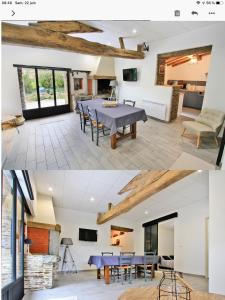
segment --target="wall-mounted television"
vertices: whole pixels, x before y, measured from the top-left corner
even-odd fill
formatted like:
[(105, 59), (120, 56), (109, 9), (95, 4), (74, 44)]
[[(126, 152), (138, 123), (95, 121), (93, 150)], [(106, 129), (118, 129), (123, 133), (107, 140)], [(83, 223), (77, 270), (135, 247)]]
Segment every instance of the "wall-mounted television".
[(131, 68), (129, 69), (123, 69), (123, 81), (137, 81), (137, 68)]
[(80, 228), (79, 228), (79, 240), (82, 241), (86, 241), (97, 242), (97, 230), (88, 229)]

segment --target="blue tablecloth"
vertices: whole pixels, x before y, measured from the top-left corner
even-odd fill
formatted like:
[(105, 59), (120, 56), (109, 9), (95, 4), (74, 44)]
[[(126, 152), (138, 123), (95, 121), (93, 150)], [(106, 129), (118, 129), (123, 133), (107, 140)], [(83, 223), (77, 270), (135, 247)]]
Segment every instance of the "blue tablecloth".
[[(96, 265), (97, 269), (103, 268), (105, 266), (114, 266), (119, 265), (119, 256), (90, 256), (88, 263), (90, 265)], [(144, 256), (132, 256), (132, 265), (139, 265), (144, 264)], [(158, 262), (158, 256), (155, 256), (154, 262), (152, 259), (152, 264), (157, 264)]]
[(138, 121), (143, 120), (144, 122), (147, 121), (147, 116), (144, 109), (136, 107), (133, 107), (128, 105), (120, 104), (119, 103), (117, 107), (105, 107), (101, 104), (106, 100), (100, 99), (94, 99), (96, 100), (79, 101), (77, 102), (82, 104), (84, 109), (86, 113), (87, 112), (87, 108), (88, 106), (90, 110), (96, 110), (97, 112), (99, 122), (100, 122), (106, 127), (110, 129), (110, 135), (112, 135), (116, 133), (118, 128), (120, 128), (127, 125), (130, 125)]

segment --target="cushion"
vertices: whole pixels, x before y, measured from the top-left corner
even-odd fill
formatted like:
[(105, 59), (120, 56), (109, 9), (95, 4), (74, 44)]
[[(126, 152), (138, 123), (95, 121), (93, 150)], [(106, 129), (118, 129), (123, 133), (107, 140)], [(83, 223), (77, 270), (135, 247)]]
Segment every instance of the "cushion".
[(170, 260), (172, 259), (168, 256), (163, 256), (161, 257), (165, 260)]
[(223, 112), (214, 109), (208, 108), (204, 108), (200, 114), (197, 118), (196, 121), (200, 123), (208, 126), (211, 127), (214, 132), (223, 124), (225, 115)]
[(210, 127), (202, 123), (201, 123), (194, 121), (185, 121), (182, 123), (185, 128), (195, 132), (201, 133), (202, 132), (214, 132), (214, 130)]

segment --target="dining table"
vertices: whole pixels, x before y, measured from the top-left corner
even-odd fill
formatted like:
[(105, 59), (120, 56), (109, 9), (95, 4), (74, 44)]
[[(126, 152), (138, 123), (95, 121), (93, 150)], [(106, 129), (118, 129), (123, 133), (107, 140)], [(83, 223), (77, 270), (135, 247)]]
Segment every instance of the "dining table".
[[(111, 148), (116, 149), (118, 141), (127, 137), (131, 137), (132, 139), (136, 139), (137, 133), (137, 121), (147, 121), (147, 116), (145, 110), (142, 108), (134, 107), (125, 104), (119, 103), (114, 107), (105, 107), (103, 103), (107, 100), (101, 99), (95, 99), (93, 100), (77, 101), (82, 104), (84, 112), (87, 113), (89, 107), (89, 110), (97, 111), (98, 121), (110, 130)], [(129, 133), (121, 132), (117, 130), (127, 126), (131, 127)]]
[[(106, 284), (110, 284), (110, 267), (119, 266), (119, 257), (121, 256), (113, 255), (108, 256), (106, 255), (103, 256), (99, 255), (94, 255), (89, 257), (88, 263), (91, 267), (91, 265), (95, 265), (97, 269), (97, 279), (102, 279), (101, 272), (102, 267), (104, 270), (104, 279)], [(144, 254), (143, 256), (139, 255), (134, 255), (131, 260), (131, 264), (136, 266), (139, 265), (144, 265)], [(155, 266), (158, 262), (159, 261), (159, 257), (155, 255), (152, 259), (151, 266), (152, 277), (154, 278), (155, 274)]]

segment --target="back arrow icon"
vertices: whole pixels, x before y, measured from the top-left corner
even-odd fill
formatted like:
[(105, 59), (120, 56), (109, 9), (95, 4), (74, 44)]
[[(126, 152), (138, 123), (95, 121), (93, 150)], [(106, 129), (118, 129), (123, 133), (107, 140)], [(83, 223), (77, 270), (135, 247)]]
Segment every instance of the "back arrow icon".
[(12, 9), (12, 15), (10, 16), (14, 16), (15, 14), (15, 13)]

